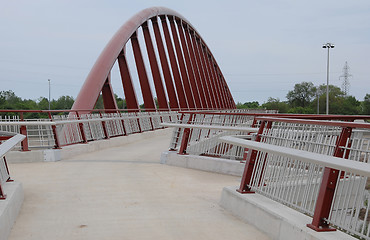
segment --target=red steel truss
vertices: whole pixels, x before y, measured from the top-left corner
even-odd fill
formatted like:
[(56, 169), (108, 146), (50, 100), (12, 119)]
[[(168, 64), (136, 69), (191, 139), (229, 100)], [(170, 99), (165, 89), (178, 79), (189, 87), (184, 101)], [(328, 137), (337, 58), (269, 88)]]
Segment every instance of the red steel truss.
[[(127, 106), (129, 110), (135, 111), (139, 108), (137, 99), (132, 71), (136, 70), (135, 74), (138, 78), (145, 109), (149, 111), (157, 109), (162, 110), (194, 110), (217, 109), (235, 109), (235, 104), (220, 68), (210, 50), (200, 35), (190, 23), (177, 12), (163, 7), (154, 7), (143, 10), (135, 15), (124, 24), (112, 38), (100, 55), (85, 81), (71, 110), (82, 109), (93, 109), (101, 93), (102, 95), (105, 109), (117, 109), (117, 104), (115, 99), (110, 77), (112, 68), (117, 60)], [(131, 45), (135, 64), (130, 68), (128, 61), (127, 43)], [(154, 100), (155, 96), (159, 102), (157, 107)]]

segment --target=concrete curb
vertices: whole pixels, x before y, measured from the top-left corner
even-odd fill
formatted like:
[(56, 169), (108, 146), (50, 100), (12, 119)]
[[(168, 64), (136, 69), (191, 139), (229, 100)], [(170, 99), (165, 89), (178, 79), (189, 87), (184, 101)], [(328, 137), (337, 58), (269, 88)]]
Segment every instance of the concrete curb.
[(312, 218), (305, 215), (297, 211), (258, 194), (241, 194), (236, 191), (237, 187), (225, 187), (222, 192), (220, 203), (221, 207), (222, 207), (243, 221), (254, 226), (258, 229), (266, 234), (273, 239), (280, 240), (294, 240), (298, 239), (321, 240), (346, 240), (357, 239), (347, 234), (340, 231), (330, 232), (316, 232), (306, 226), (306, 224), (311, 222)]
[(166, 129), (160, 129), (152, 131), (149, 131), (138, 134), (133, 134), (126, 136), (115, 137), (105, 140), (92, 141), (85, 144), (77, 144), (63, 147), (62, 149), (52, 149), (32, 150), (27, 152), (13, 151), (9, 152), (6, 156), (8, 163), (16, 163), (39, 162), (53, 162), (58, 161), (72, 157), (78, 155), (96, 151), (120, 146), (138, 141), (144, 139), (164, 134), (166, 132), (172, 132), (171, 127)]
[(161, 164), (163, 164), (180, 167), (201, 170), (205, 171), (237, 176), (242, 176), (245, 164), (239, 161), (235, 160), (229, 160), (225, 159), (208, 157), (192, 155), (180, 155), (175, 152), (171, 151), (166, 151), (161, 154)]
[(22, 184), (19, 182), (13, 181), (15, 182), (7, 182), (3, 187), (4, 191), (7, 195), (7, 198), (4, 200), (0, 200), (0, 240), (7, 240), (21, 208), (24, 198), (24, 194)]

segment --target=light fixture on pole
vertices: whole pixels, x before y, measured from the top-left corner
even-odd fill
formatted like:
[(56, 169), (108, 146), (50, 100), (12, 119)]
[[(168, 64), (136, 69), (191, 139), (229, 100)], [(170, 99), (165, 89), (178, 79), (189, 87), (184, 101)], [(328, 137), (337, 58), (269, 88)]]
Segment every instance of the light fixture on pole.
[(50, 110), (50, 100), (51, 92), (50, 94), (51, 89), (50, 82), (52, 80), (48, 79), (49, 87), (49, 94), (48, 98), (49, 106), (49, 112)]
[(334, 44), (332, 43), (327, 43), (322, 45), (323, 48), (327, 48), (328, 49), (327, 58), (327, 79), (326, 96), (326, 113), (328, 116), (329, 112), (329, 52), (330, 48), (334, 48)]

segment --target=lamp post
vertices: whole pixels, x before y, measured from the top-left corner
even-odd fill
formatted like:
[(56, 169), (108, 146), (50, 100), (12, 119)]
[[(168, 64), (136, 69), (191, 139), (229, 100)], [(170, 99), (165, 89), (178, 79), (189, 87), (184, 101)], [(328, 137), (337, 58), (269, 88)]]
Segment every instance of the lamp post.
[(49, 94), (48, 98), (49, 106), (49, 112), (50, 110), (50, 98), (51, 94), (50, 91), (51, 93), (50, 79), (48, 79), (49, 89)]
[(328, 49), (327, 58), (327, 79), (326, 96), (326, 115), (330, 114), (329, 113), (329, 52), (330, 48), (334, 48), (334, 44), (330, 43), (323, 44), (322, 48), (326, 48)]
[(319, 108), (320, 110), (319, 105), (319, 87), (318, 87), (316, 92), (317, 98), (317, 114), (320, 114), (320, 111)]

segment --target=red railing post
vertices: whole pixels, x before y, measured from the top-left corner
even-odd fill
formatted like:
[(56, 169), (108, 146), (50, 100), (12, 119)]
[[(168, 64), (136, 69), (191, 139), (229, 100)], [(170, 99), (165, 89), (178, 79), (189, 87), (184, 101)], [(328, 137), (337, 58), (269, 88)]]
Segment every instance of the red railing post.
[(139, 131), (139, 133), (142, 133), (143, 132), (140, 124), (140, 120), (137, 112), (136, 111), (137, 120)]
[[(180, 147), (179, 152), (178, 154), (183, 155), (187, 154), (186, 151), (189, 139), (190, 133), (191, 132), (190, 128), (185, 128), (183, 133)], [(192, 120), (193, 116), (193, 114), (190, 114), (189, 120), (188, 120), (187, 124), (190, 124)]]
[(149, 111), (148, 113), (149, 118), (150, 122), (152, 131), (153, 130), (155, 130), (153, 122), (153, 119)]
[[(336, 229), (329, 227), (329, 223), (324, 219), (328, 219), (330, 213), (331, 207), (334, 197), (335, 190), (337, 183), (339, 172), (340, 171), (335, 169), (325, 167), (320, 188), (318, 197), (315, 208), (313, 219), (311, 224), (307, 224), (308, 227), (316, 231), (335, 231)], [(340, 157), (340, 158), (344, 156), (344, 150), (343, 148), (346, 144), (352, 133), (352, 128), (348, 127), (343, 127), (340, 135), (336, 143), (336, 146), (334, 152), (334, 157)]]
[[(82, 138), (83, 142), (82, 140), (83, 143), (87, 143), (87, 140), (83, 125), (84, 124), (80, 122), (79, 125), (80, 130)], [(79, 115), (78, 111), (76, 111), (76, 115), (78, 120), (79, 120), (81, 119)]]
[[(105, 139), (110, 139), (109, 134), (106, 127), (106, 122), (104, 121), (102, 121), (102, 126), (105, 137)], [(103, 118), (102, 114), (103, 113), (99, 112), (100, 118)]]
[(123, 132), (123, 136), (126, 136), (127, 135), (125, 126), (123, 116), (121, 112), (118, 112), (120, 117), (122, 118), (121, 121)]
[[(21, 150), (24, 151), (30, 151), (29, 148), (28, 144), (27, 127), (25, 125), (21, 125), (20, 128), (20, 134), (24, 135), (26, 136), (24, 140), (21, 143)], [(23, 112), (20, 112), (20, 119), (23, 123), (24, 119)]]
[[(240, 186), (238, 190), (237, 191), (243, 194), (246, 193), (255, 193), (250, 189), (249, 185), (251, 180), (254, 167), (256, 163), (256, 159), (258, 151), (256, 150), (250, 150), (246, 156), (246, 160), (245, 167)], [(260, 126), (255, 140), (256, 142), (260, 142), (261, 140), (261, 136), (265, 128), (266, 122), (267, 121), (262, 121)], [(272, 122), (268, 122), (266, 128), (271, 128), (271, 126)]]
[[(56, 129), (56, 125), (52, 125), (52, 131), (54, 138), (54, 140), (55, 144), (54, 149), (60, 149), (61, 147), (60, 148), (60, 143), (58, 137)], [(51, 112), (48, 112), (49, 119), (52, 121), (53, 120), (52, 117)]]

